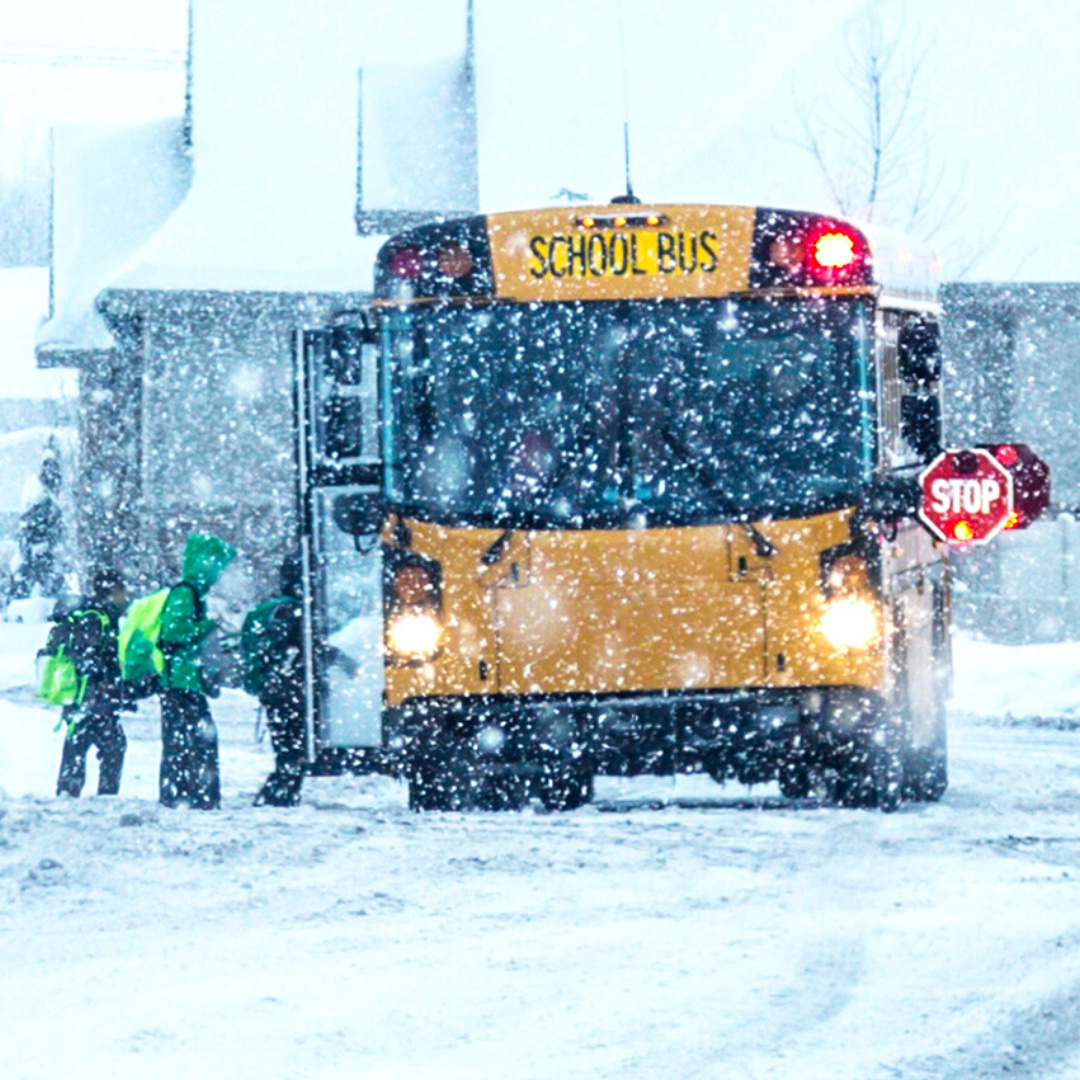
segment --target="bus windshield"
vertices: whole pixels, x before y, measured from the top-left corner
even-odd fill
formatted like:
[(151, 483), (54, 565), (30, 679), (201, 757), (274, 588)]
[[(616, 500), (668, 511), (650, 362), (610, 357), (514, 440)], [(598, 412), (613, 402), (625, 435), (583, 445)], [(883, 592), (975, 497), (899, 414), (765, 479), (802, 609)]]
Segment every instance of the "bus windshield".
[(389, 498), (405, 512), (445, 524), (512, 527), (612, 527), (684, 525), (819, 512), (852, 502), (873, 464), (872, 395), (868, 393), (868, 309), (864, 301), (741, 299), (417, 306), (389, 311), (382, 326), (390, 403), (388, 454)]

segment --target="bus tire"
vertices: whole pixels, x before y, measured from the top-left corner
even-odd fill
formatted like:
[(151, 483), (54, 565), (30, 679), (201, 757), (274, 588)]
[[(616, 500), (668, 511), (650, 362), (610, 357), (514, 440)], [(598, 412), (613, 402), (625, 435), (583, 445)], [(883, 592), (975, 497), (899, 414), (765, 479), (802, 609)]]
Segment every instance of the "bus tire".
[(888, 738), (888, 731), (883, 731), (876, 734), (873, 748), (870, 753), (873, 781), (874, 805), (884, 813), (892, 813), (898, 809), (902, 800), (904, 788), (904, 760), (902, 752), (893, 739)]
[(493, 761), (480, 752), (475, 739), (443, 732), (427, 747), (409, 775), (409, 807), (418, 811), (455, 811), (488, 810), (495, 811), (519, 809), (528, 801), (528, 785), (524, 778), (511, 771), (496, 771)]
[(886, 726), (867, 733), (866, 737), (852, 742), (839, 769), (837, 800), (841, 806), (855, 808), (877, 808), (887, 813), (895, 812), (901, 803), (904, 787), (904, 760)]
[(477, 754), (473, 753), (469, 740), (444, 731), (435, 735), (425, 747), (415, 763), (409, 777), (409, 808), (421, 811), (462, 811), (476, 808), (481, 780), (477, 768)]
[(449, 763), (430, 755), (414, 766), (408, 777), (410, 809), (418, 812), (461, 810), (469, 807), (459, 779), (449, 767)]
[(802, 760), (785, 760), (779, 767), (777, 777), (778, 783), (781, 793), (786, 799), (801, 800), (808, 798), (812, 791), (813, 781), (809, 767)]
[(835, 771), (825, 767), (818, 761), (800, 757), (784, 760), (778, 769), (777, 778), (781, 794), (786, 798), (794, 800), (812, 799), (824, 802), (836, 801), (837, 794), (837, 785)]
[(537, 783), (537, 793), (547, 811), (558, 812), (576, 809), (592, 801), (594, 793), (594, 780), (591, 766), (581, 760), (545, 761)]
[(838, 778), (836, 800), (839, 805), (848, 808), (869, 808), (875, 804), (874, 791), (874, 774), (868, 746), (861, 741), (853, 741), (844, 751), (841, 759), (837, 764)]
[(905, 749), (904, 777), (905, 781), (904, 797), (912, 801), (923, 802), (938, 802), (948, 788), (948, 758), (946, 716), (943, 701), (936, 701), (932, 738), (926, 746), (916, 747), (909, 744)]

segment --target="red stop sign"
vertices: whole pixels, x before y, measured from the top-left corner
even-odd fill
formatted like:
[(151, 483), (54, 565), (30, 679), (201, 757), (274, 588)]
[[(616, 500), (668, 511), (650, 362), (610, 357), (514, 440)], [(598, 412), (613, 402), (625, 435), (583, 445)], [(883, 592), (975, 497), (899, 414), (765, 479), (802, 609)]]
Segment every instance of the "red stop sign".
[(947, 450), (940, 454), (919, 477), (923, 495), (919, 516), (934, 535), (950, 543), (985, 544), (1005, 526), (1013, 510), (1013, 486), (1011, 474), (986, 449), (971, 450)]

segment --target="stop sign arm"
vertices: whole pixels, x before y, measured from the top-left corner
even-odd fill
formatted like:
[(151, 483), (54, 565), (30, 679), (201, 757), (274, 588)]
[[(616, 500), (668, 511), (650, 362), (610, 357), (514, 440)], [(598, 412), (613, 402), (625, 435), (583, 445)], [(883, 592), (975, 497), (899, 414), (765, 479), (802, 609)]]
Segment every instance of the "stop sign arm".
[(1006, 525), (1006, 529), (1025, 529), (1041, 516), (1050, 506), (1050, 470), (1048, 464), (1023, 443), (982, 443), (979, 448), (987, 451), (1013, 475), (1013, 515)]
[(936, 538), (951, 544), (984, 544), (1008, 526), (1014, 515), (1014, 487), (1012, 474), (985, 448), (943, 450), (919, 476), (922, 498), (917, 517)]

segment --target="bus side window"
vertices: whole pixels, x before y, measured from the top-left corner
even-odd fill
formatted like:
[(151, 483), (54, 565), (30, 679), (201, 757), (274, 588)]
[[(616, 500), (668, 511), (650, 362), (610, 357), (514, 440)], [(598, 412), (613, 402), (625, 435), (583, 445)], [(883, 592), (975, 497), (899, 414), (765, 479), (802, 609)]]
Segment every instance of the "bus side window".
[(372, 459), (377, 456), (377, 409), (375, 368), (376, 356), (372, 330), (365, 326), (342, 326), (324, 330), (305, 332), (305, 347), (308, 351), (316, 402), (314, 411), (316, 459), (322, 458), (326, 464), (339, 465), (365, 457)]
[(363, 451), (363, 404), (359, 397), (333, 395), (325, 401), (322, 412), (323, 428), (323, 453), (329, 458), (336, 460), (360, 457)]
[(926, 315), (885, 310), (879, 312), (878, 347), (881, 439), (884, 465), (894, 466), (930, 460), (941, 449), (942, 421), (939, 389), (940, 369), (940, 335), (936, 319)]
[(899, 375), (902, 381), (901, 426), (904, 440), (920, 459), (928, 461), (940, 451), (942, 439), (942, 417), (938, 386), (941, 370), (940, 331), (937, 322), (929, 316), (915, 315), (904, 319), (899, 328), (897, 346)]

